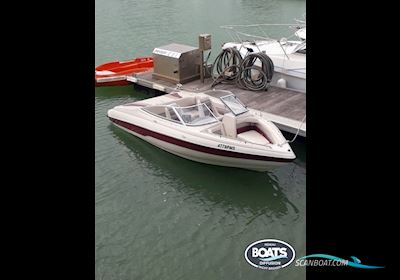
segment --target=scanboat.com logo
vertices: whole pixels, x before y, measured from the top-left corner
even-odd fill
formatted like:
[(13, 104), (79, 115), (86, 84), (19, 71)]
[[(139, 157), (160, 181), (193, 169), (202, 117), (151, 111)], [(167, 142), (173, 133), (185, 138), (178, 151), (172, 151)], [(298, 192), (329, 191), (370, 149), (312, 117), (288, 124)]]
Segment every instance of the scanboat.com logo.
[(245, 251), (245, 258), (248, 263), (253, 266), (262, 269), (273, 270), (282, 268), (287, 266), (294, 260), (295, 256), (295, 251), (292, 246), (285, 242), (279, 240), (271, 239), (263, 239), (265, 240), (260, 240), (253, 243), (248, 246)]
[(296, 266), (349, 266), (357, 268), (368, 269), (373, 269), (384, 268), (384, 266), (376, 266), (361, 264), (361, 262), (357, 257), (353, 256), (351, 258), (353, 261), (343, 259), (335, 256), (324, 254), (311, 254), (313, 255), (308, 255), (300, 258), (296, 260)]

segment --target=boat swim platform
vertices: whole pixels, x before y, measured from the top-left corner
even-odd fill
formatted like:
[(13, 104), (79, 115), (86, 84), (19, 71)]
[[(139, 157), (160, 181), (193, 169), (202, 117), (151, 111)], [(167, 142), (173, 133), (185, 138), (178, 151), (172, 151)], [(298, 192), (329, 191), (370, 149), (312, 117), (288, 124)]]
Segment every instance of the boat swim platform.
[[(151, 70), (146, 72), (137, 73), (127, 77), (128, 81), (146, 88), (155, 90), (164, 93), (169, 93), (178, 90), (183, 90), (187, 92), (200, 93), (204, 93), (213, 89), (220, 90), (227, 90), (233, 93), (252, 111), (273, 122), (282, 130), (294, 134), (298, 131), (300, 136), (306, 137), (306, 93), (278, 87), (270, 86), (267, 91), (251, 91), (240, 88), (233, 84), (219, 84), (212, 88), (211, 85), (213, 81), (211, 78), (205, 79), (203, 84), (200, 80), (195, 80), (178, 86), (172, 82), (170, 82), (153, 77)], [(221, 94), (210, 92), (206, 93), (213, 98), (219, 98)]]

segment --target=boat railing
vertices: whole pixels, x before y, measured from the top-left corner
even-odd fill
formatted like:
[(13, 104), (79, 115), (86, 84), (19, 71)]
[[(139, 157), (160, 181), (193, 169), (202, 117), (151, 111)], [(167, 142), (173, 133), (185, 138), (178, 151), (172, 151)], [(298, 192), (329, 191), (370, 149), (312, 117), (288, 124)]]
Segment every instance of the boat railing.
[[(298, 29), (306, 27), (306, 23), (300, 21), (295, 24), (292, 23), (274, 24), (267, 23), (263, 24), (234, 25), (223, 25), (219, 28), (225, 29), (230, 37), (234, 40), (238, 40), (241, 42), (245, 41), (243, 37), (245, 37), (247, 41), (249, 37), (262, 40), (273, 40), (278, 41), (273, 37), (266, 33), (265, 27), (271, 28), (272, 27), (285, 27), (285, 29), (289, 31), (291, 29), (294, 31), (298, 30)], [(293, 33), (285, 39), (291, 39), (297, 37), (294, 32), (290, 32)], [(251, 29), (250, 33), (243, 30), (248, 30)]]
[[(259, 49), (259, 53), (261, 51), (258, 47), (257, 42), (261, 41), (265, 41), (278, 42), (281, 48), (285, 54), (287, 58), (289, 58), (284, 47), (283, 46), (288, 40), (299, 39), (294, 32), (300, 29), (306, 27), (305, 21), (299, 20), (295, 20), (298, 22), (294, 24), (290, 23), (275, 24), (269, 23), (258, 24), (238, 25), (224, 25), (219, 27), (224, 29), (232, 40), (233, 42), (246, 43), (251, 43)], [(290, 35), (282, 38), (278, 40), (267, 34), (265, 28), (268, 27), (268, 28), (275, 27), (284, 27), (287, 29), (293, 29)], [(306, 44), (305, 40), (301, 42), (302, 46)]]

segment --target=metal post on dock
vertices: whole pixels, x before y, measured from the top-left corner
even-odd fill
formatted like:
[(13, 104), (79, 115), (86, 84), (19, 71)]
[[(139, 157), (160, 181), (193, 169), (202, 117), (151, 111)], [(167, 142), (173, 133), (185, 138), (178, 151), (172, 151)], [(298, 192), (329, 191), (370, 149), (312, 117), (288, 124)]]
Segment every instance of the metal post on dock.
[(204, 52), (205, 51), (201, 50), (200, 55), (200, 78), (202, 83), (204, 83)]
[(209, 34), (200, 34), (199, 37), (199, 48), (201, 52), (200, 59), (201, 59), (200, 66), (200, 78), (202, 83), (204, 83), (204, 51), (209, 50), (211, 50), (211, 35)]

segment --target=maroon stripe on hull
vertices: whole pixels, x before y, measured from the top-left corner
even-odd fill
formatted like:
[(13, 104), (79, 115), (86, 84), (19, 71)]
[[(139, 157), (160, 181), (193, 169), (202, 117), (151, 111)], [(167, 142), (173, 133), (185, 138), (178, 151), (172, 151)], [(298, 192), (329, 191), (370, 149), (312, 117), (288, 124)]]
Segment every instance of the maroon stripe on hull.
[(149, 136), (160, 140), (169, 143), (186, 148), (197, 151), (210, 154), (228, 157), (248, 159), (255, 160), (275, 162), (292, 162), (294, 159), (277, 158), (257, 155), (240, 153), (217, 149), (209, 147), (203, 146), (188, 142), (158, 133), (126, 122), (109, 117), (112, 122), (125, 128), (136, 133), (140, 134), (144, 136)]

